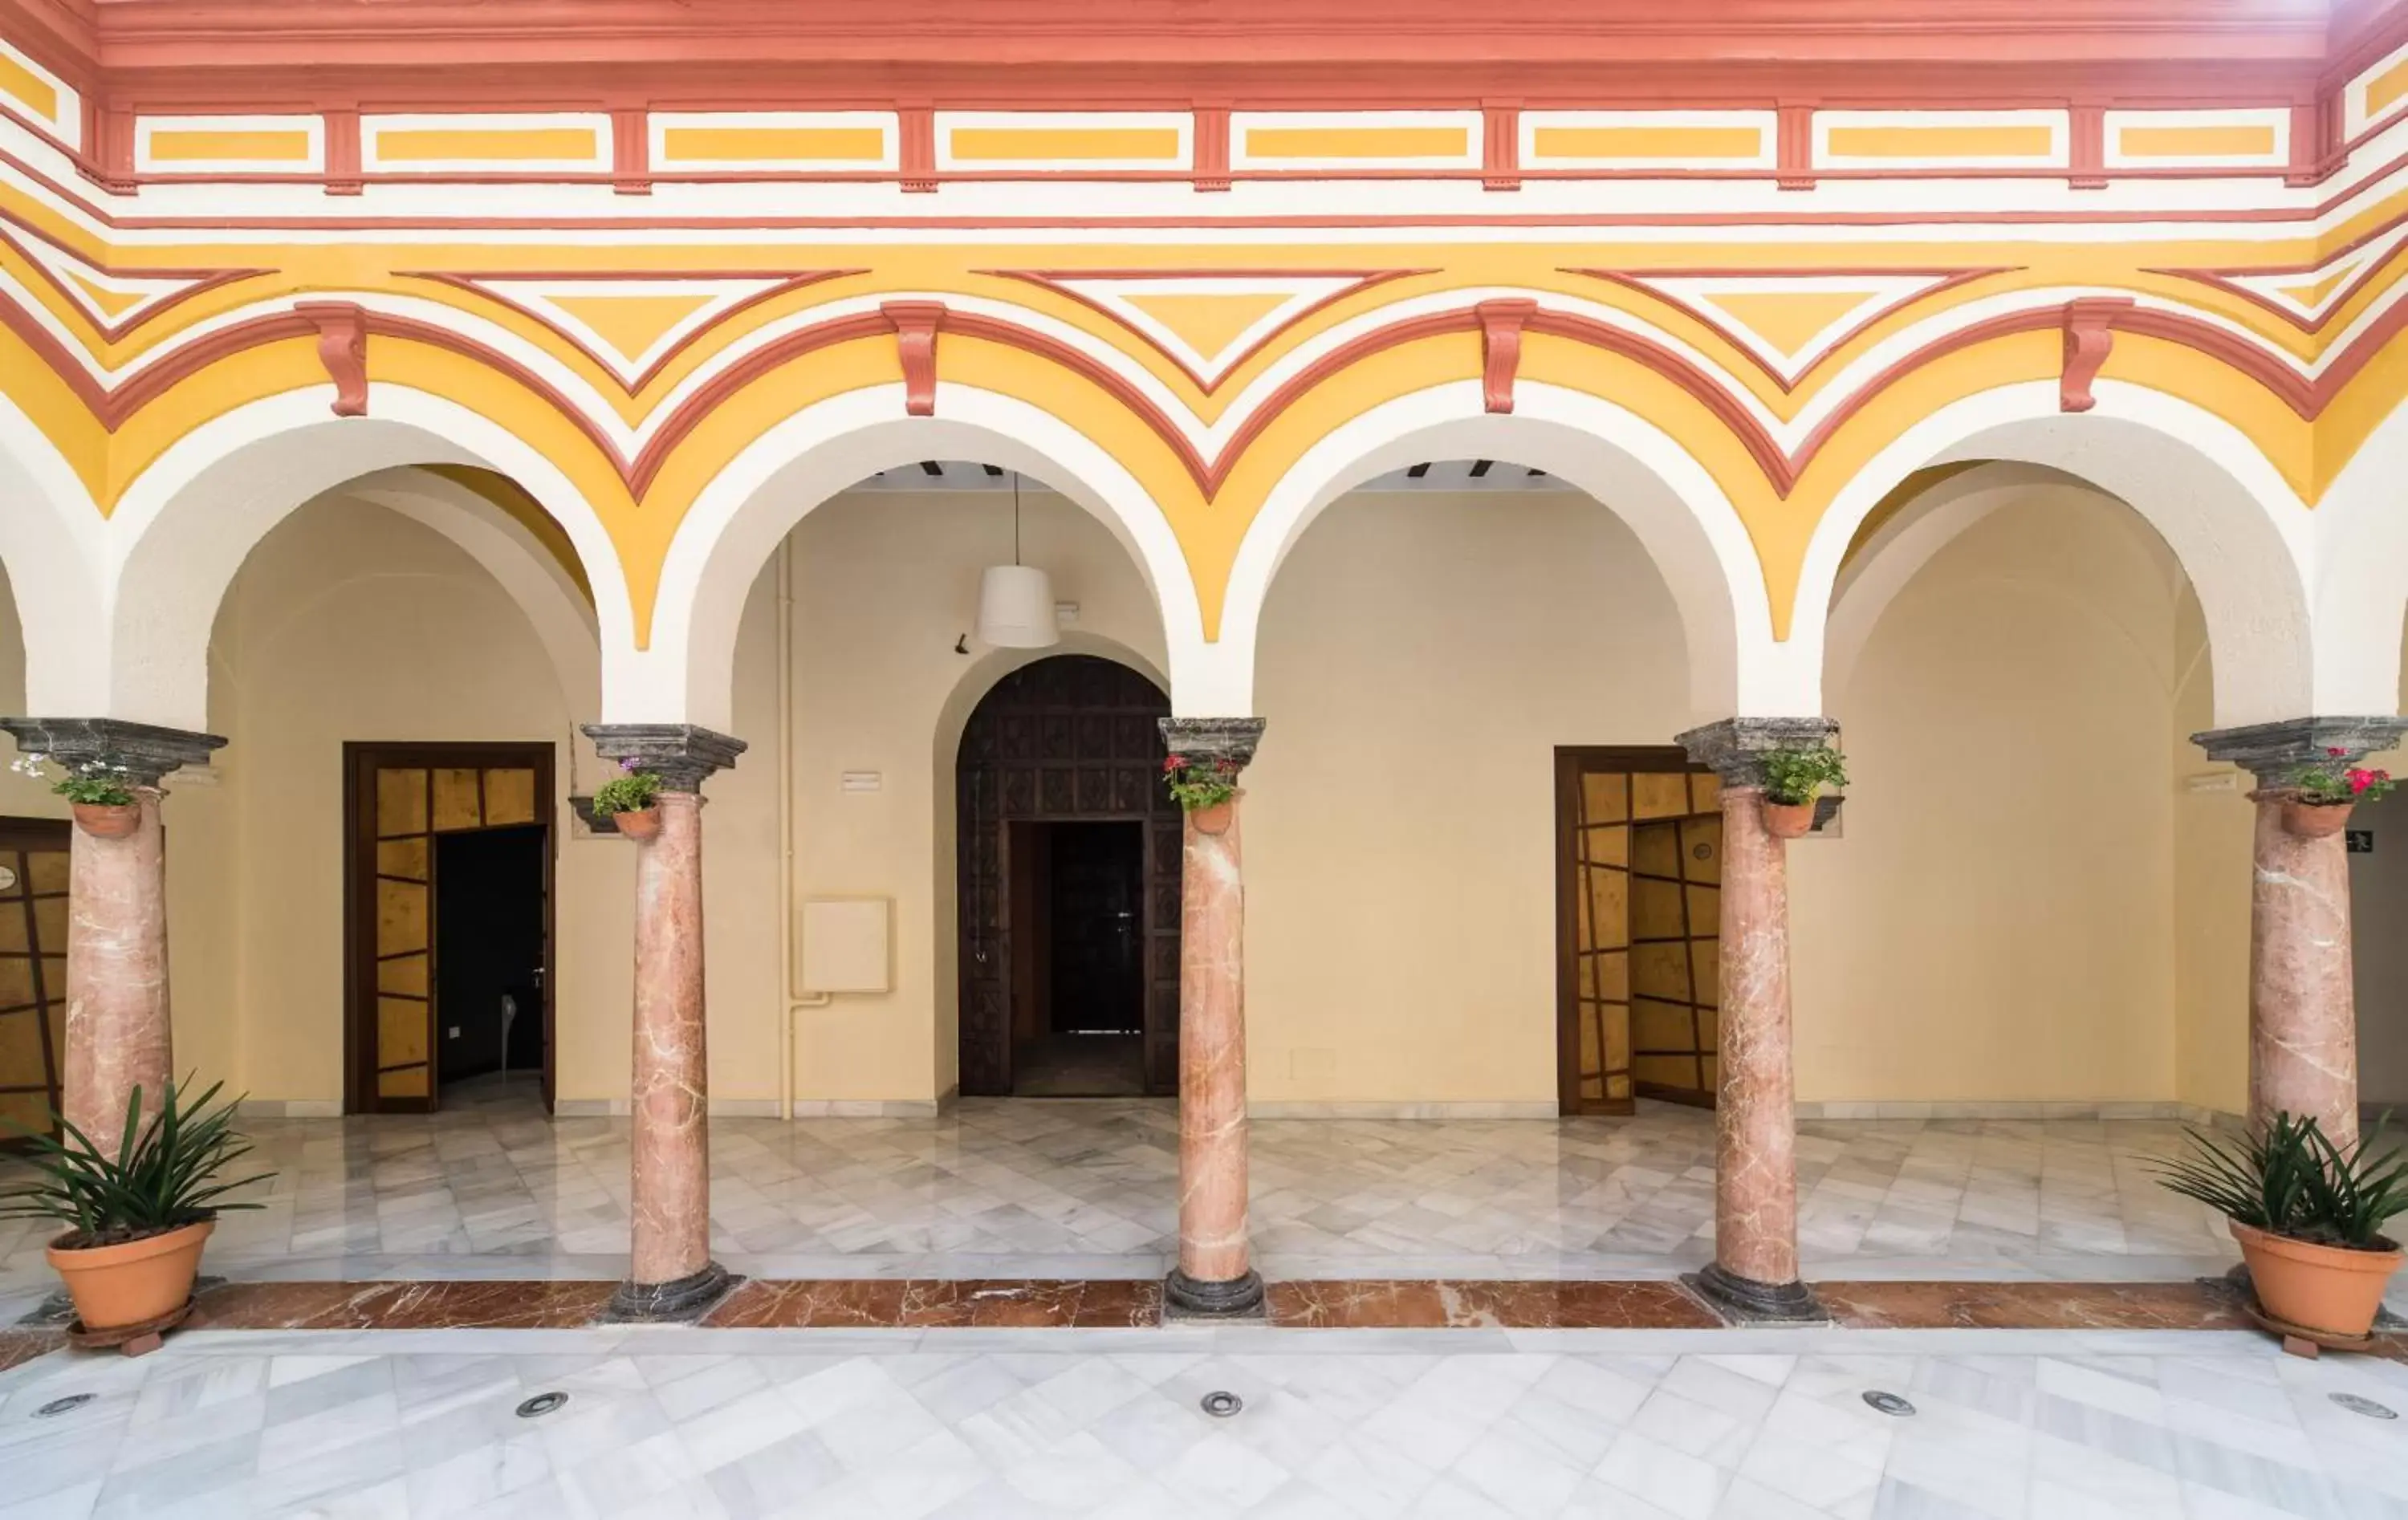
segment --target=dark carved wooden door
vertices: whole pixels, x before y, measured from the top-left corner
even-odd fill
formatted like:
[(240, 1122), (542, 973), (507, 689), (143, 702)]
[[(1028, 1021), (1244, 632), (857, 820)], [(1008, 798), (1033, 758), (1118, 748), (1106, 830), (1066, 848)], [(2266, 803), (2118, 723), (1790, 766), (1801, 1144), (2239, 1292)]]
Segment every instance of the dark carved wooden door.
[(969, 1096), (1003, 1096), (1012, 1091), (1013, 938), (1008, 885), (1007, 825), (1013, 821), (1140, 821), (1144, 825), (1140, 939), (1144, 979), (1144, 1044), (1147, 1090), (1160, 1095), (1177, 1091), (1181, 819), (1159, 777), (1164, 750), (1156, 720), (1168, 714), (1168, 699), (1145, 676), (1111, 661), (1081, 654), (1038, 660), (1005, 678), (981, 701), (965, 733), (958, 755), (957, 784), (961, 1091)]

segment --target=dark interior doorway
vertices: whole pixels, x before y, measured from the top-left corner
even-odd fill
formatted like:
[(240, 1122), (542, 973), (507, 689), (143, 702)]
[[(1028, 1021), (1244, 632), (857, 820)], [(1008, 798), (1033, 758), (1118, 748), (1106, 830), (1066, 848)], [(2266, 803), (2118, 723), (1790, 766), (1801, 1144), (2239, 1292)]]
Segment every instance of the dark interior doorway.
[(962, 741), (958, 769), (961, 1092), (970, 1096), (1099, 1097), (1177, 1091), (1180, 817), (1161, 782), (1159, 719), (1169, 711), (1166, 696), (1140, 672), (1100, 657), (1065, 655), (1043, 658), (1004, 678), (975, 709)]
[(1147, 990), (1143, 946), (1145, 832), (1141, 822), (1022, 822), (1008, 825), (1013, 922), (1027, 928), (1011, 939), (1014, 1014), (1011, 1091), (1020, 1096), (1091, 1097), (1140, 1095), (1146, 1091), (1143, 1043)]
[(538, 1082), (546, 1062), (543, 1023), (545, 829), (535, 825), (439, 836), (436, 840), (436, 917), (438, 946), (437, 1079), (446, 1097), (456, 1097), (462, 1082), (506, 1073)]

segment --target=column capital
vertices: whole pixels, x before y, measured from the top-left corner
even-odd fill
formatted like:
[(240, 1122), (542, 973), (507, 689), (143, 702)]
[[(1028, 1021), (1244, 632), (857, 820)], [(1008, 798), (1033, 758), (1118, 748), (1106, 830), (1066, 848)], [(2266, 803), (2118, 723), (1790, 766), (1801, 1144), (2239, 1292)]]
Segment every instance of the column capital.
[(659, 775), (665, 789), (674, 792), (698, 792), (703, 782), (718, 770), (732, 767), (747, 744), (731, 736), (691, 724), (596, 724), (580, 725), (580, 731), (595, 744), (597, 754), (608, 760), (634, 763), (636, 767)]
[(1692, 760), (1711, 767), (1726, 786), (1762, 786), (1762, 754), (1778, 749), (1809, 748), (1831, 741), (1838, 732), (1838, 724), (1824, 717), (1733, 717), (1688, 730), (1675, 737)]
[(2312, 716), (2200, 732), (2190, 737), (2213, 761), (2228, 761), (2252, 772), (2262, 788), (2283, 785), (2294, 772), (2307, 766), (2332, 763), (2353, 764), (2367, 754), (2394, 747), (2408, 731), (2408, 716), (2366, 715), (2362, 716)]
[(1265, 720), (1258, 717), (1183, 718), (1164, 716), (1157, 724), (1169, 753), (1195, 759), (1226, 761), (1239, 770), (1251, 763), (1266, 725)]
[(220, 736), (113, 718), (62, 718), (0, 717), (0, 726), (13, 737), (21, 753), (52, 757), (68, 768), (97, 761), (125, 767), (131, 785), (157, 788), (166, 774), (187, 765), (207, 764), (211, 753), (228, 741)]

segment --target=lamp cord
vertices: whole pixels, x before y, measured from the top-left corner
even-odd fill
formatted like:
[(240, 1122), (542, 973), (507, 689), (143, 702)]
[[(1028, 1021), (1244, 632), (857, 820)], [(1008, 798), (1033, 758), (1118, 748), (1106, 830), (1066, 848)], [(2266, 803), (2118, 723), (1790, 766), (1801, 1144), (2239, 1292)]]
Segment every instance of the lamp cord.
[(1018, 566), (1021, 562), (1020, 504), (1020, 477), (1016, 469), (1012, 474), (1012, 495), (1014, 550), (1014, 566)]

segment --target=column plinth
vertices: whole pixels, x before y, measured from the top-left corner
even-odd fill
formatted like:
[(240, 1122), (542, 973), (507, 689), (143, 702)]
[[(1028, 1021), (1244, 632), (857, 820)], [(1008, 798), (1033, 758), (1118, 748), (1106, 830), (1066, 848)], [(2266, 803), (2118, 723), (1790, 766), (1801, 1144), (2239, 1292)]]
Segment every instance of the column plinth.
[(2293, 835), (2282, 825), (2283, 804), (2296, 796), (2290, 780), (2304, 767), (2347, 767), (2373, 751), (2390, 748), (2408, 728), (2408, 721), (2396, 717), (2310, 718), (2212, 731), (2192, 736), (2211, 759), (2234, 762), (2256, 776), (2251, 906), (2249, 1119), (2260, 1125), (2277, 1112), (2314, 1117), (2335, 1144), (2353, 1144), (2358, 1134), (2353, 944), (2346, 841), (2339, 833), (2322, 839)]
[(161, 782), (175, 768), (205, 760), (226, 741), (215, 736), (110, 719), (0, 718), (23, 753), (43, 756), (56, 772), (96, 763), (121, 767), (136, 798), (137, 826), (122, 838), (103, 838), (78, 827), (71, 831), (65, 1011), (61, 1108), (66, 1120), (105, 1150), (114, 1151), (137, 1087), (145, 1123), (159, 1111), (166, 1087), (174, 1079), (166, 927)]
[[(1165, 1287), (1169, 1309), (1192, 1316), (1229, 1316), (1259, 1312), (1265, 1289), (1250, 1262), (1243, 982), (1243, 892), (1240, 825), (1241, 796), (1185, 814), (1182, 878), (1179, 1260)], [(1163, 720), (1160, 724), (1170, 753), (1201, 766), (1219, 760), (1240, 769), (1250, 760), (1263, 726), (1260, 720)]]
[(1689, 1282), (1729, 1318), (1770, 1321), (1821, 1320), (1825, 1312), (1799, 1275), (1797, 1230), (1796, 1129), (1789, 975), (1786, 845), (1764, 825), (1760, 755), (1767, 750), (1826, 743), (1835, 727), (1823, 719), (1733, 719), (1681, 735), (1679, 742), (1720, 777), (1723, 849), (1720, 886), (1714, 1261)]
[(609, 1303), (610, 1318), (656, 1320), (692, 1318), (721, 1298), (736, 1279), (710, 1257), (706, 1015), (700, 782), (745, 748), (729, 737), (677, 725), (587, 725), (599, 753), (662, 776), (657, 834), (638, 842), (631, 1101), (631, 1271)]

